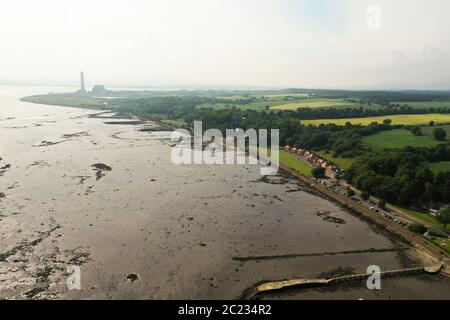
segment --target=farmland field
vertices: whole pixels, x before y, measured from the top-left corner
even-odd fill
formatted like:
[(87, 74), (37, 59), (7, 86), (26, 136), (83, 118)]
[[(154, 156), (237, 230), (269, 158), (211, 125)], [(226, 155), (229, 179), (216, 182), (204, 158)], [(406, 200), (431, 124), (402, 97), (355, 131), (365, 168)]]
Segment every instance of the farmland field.
[(302, 124), (310, 124), (314, 125), (327, 124), (334, 124), (342, 126), (349, 122), (355, 125), (361, 124), (362, 125), (368, 125), (374, 122), (382, 123), (386, 119), (392, 119), (392, 124), (415, 125), (420, 125), (429, 124), (431, 120), (438, 124), (445, 124), (450, 123), (450, 114), (421, 114), (419, 115), (395, 115), (375, 117), (361, 118), (334, 119), (308, 120), (302, 121)]
[(290, 94), (275, 94), (263, 95), (264, 97), (271, 98), (283, 98), (288, 96), (289, 97), (297, 97), (306, 98), (310, 96), (310, 94), (308, 93), (292, 93)]
[[(291, 95), (269, 95), (264, 97), (267, 101), (258, 101), (247, 104), (240, 104), (234, 103), (230, 98), (230, 103), (220, 103), (199, 105), (197, 108), (212, 108), (216, 110), (222, 110), (234, 106), (239, 109), (248, 110), (264, 110), (268, 108), (272, 110), (296, 110), (300, 108), (317, 108), (334, 107), (338, 108), (343, 107), (359, 107), (359, 105), (352, 102), (346, 101), (343, 99), (335, 99), (311, 98), (301, 99), (301, 96)], [(300, 99), (296, 101), (284, 100), (288, 97), (295, 97)], [(243, 98), (245, 97), (232, 97), (235, 99)]]
[(165, 123), (177, 128), (180, 128), (186, 125), (186, 122), (181, 119), (164, 119), (166, 120), (161, 120), (161, 122)]
[(283, 151), (279, 154), (280, 160), (279, 158), (280, 163), (293, 169), (305, 175), (305, 176), (312, 177), (312, 167), (303, 160), (298, 158), (297, 156), (284, 151)]
[[(403, 212), (413, 217), (421, 220), (429, 224), (439, 228), (443, 228), (443, 225), (440, 223), (433, 217), (424, 212), (422, 212), (408, 208), (407, 208), (400, 206), (391, 204), (391, 206), (395, 208), (395, 209)], [(450, 227), (450, 225), (448, 225), (447, 228), (448, 230)]]
[(430, 168), (434, 173), (443, 172), (450, 172), (450, 161), (446, 161), (444, 162), (430, 163)]
[(350, 102), (346, 101), (343, 99), (304, 99), (295, 102), (287, 103), (275, 106), (270, 109), (277, 110), (296, 110), (300, 108), (313, 108), (334, 107), (353, 107), (357, 104)]
[(439, 108), (446, 107), (450, 108), (450, 101), (429, 101), (427, 102), (399, 102), (399, 104), (404, 105), (404, 104), (410, 106), (414, 108)]
[[(279, 160), (280, 164), (295, 170), (304, 175), (308, 177), (312, 177), (312, 166), (310, 166), (307, 162), (296, 155), (285, 151), (280, 151), (279, 154)], [(269, 156), (271, 156), (271, 150), (270, 150), (263, 148), (256, 148), (258, 149), (251, 148), (252, 151), (257, 151), (255, 150), (261, 151), (265, 153)]]
[(95, 108), (100, 108), (104, 107), (103, 102), (109, 102), (104, 99), (87, 97), (83, 97), (64, 95), (43, 95), (41, 96), (36, 96), (23, 98), (24, 101), (43, 104), (61, 106)]
[(439, 126), (437, 125), (438, 126), (429, 127), (425, 127), (421, 128), (422, 131), (424, 135), (428, 135), (433, 137), (433, 133), (436, 128), (440, 128), (444, 129), (447, 133), (447, 137), (449, 137), (450, 139), (450, 125)]
[(442, 143), (434, 139), (433, 137), (424, 135), (425, 136), (416, 136), (411, 132), (405, 129), (395, 129), (397, 130), (384, 131), (374, 135), (363, 138), (363, 144), (373, 149), (378, 150), (398, 148), (401, 148), (409, 146), (414, 147), (430, 147), (435, 146)]
[(244, 110), (265, 110), (267, 106), (268, 107), (270, 108), (279, 105), (287, 103), (283, 101), (272, 100), (274, 101), (262, 101), (245, 104), (239, 105), (241, 104), (233, 104), (231, 100), (229, 104), (219, 103), (205, 104), (199, 105), (195, 108), (199, 109), (206, 108), (211, 108), (215, 110), (223, 110), (228, 109), (234, 106), (239, 109)]

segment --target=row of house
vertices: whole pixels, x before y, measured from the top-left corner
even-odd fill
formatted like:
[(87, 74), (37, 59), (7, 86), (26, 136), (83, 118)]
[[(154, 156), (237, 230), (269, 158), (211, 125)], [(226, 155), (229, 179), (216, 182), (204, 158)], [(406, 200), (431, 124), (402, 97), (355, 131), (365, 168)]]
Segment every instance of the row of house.
[(300, 148), (296, 148), (288, 145), (284, 147), (285, 151), (290, 153), (295, 154), (302, 158), (309, 163), (314, 166), (319, 166), (325, 169), (327, 174), (334, 178), (338, 178), (342, 177), (343, 173), (339, 167), (334, 164), (329, 162), (313, 152)]

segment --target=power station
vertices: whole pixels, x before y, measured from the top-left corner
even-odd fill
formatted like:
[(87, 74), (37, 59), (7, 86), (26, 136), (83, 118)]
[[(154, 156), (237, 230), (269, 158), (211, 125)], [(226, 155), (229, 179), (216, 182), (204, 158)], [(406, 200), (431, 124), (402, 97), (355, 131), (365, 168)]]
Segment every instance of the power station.
[(85, 87), (84, 73), (82, 70), (80, 73), (81, 89), (82, 92), (86, 92)]
[(80, 74), (80, 87), (76, 92), (76, 94), (81, 95), (92, 95), (96, 96), (100, 95), (105, 94), (106, 90), (105, 86), (100, 84), (94, 85), (92, 91), (88, 92), (86, 89), (85, 82), (85, 76), (83, 71), (81, 71)]
[(85, 82), (84, 73), (82, 70), (80, 73), (80, 88), (77, 92), (77, 94), (78, 94), (82, 95), (87, 93), (86, 89), (85, 88)]

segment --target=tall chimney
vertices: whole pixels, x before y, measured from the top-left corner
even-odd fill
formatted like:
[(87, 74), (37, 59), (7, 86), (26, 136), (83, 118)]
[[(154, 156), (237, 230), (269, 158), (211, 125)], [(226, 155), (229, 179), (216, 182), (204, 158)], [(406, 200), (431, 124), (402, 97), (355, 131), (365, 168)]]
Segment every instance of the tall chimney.
[(81, 91), (84, 92), (85, 90), (85, 82), (84, 77), (84, 73), (83, 70), (80, 74), (81, 82)]

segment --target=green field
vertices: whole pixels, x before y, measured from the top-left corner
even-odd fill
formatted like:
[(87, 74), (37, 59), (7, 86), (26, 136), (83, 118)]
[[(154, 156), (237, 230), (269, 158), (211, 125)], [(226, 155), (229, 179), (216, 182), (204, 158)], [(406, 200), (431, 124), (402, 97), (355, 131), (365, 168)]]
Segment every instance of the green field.
[[(274, 95), (257, 96), (258, 99), (266, 99), (263, 101), (258, 101), (247, 104), (243, 104), (233, 103), (233, 100), (244, 99), (246, 98), (238, 96), (223, 97), (221, 99), (230, 100), (230, 103), (216, 103), (199, 105), (197, 108), (212, 108), (216, 110), (222, 110), (233, 107), (244, 110), (264, 110), (268, 109), (273, 110), (296, 110), (300, 108), (320, 108), (333, 107), (337, 108), (344, 107), (358, 107), (361, 105), (342, 99), (314, 98), (308, 98), (308, 94), (272, 94)], [(289, 98), (290, 99), (299, 99), (295, 101), (285, 100)]]
[(433, 133), (436, 128), (440, 128), (444, 129), (447, 133), (448, 138), (450, 138), (450, 125), (445, 125), (441, 126), (437, 125), (432, 127), (426, 126), (428, 127), (422, 127), (421, 130), (424, 135), (432, 136), (433, 138)]
[(75, 107), (88, 108), (101, 108), (105, 107), (104, 102), (108, 102), (108, 99), (101, 99), (97, 98), (83, 97), (63, 95), (43, 95), (41, 96), (34, 96), (28, 97), (21, 99), (24, 101), (35, 103), (48, 105), (63, 106)]
[(450, 161), (446, 161), (444, 162), (430, 163), (430, 168), (434, 173), (443, 172), (450, 172)]
[(296, 110), (300, 108), (313, 108), (336, 107), (353, 107), (357, 105), (353, 103), (346, 101), (343, 99), (323, 99), (317, 98), (319, 99), (304, 99), (294, 102), (286, 103), (274, 106), (270, 109), (277, 110)]
[(408, 146), (415, 147), (432, 147), (442, 143), (436, 140), (432, 137), (427, 135), (421, 136), (415, 136), (412, 132), (405, 129), (398, 129), (394, 130), (384, 131), (374, 135), (363, 138), (363, 144), (375, 150), (391, 149), (398, 148), (403, 148)]
[[(280, 164), (293, 169), (299, 172), (308, 177), (312, 177), (312, 167), (305, 161), (301, 159), (297, 156), (294, 154), (289, 153), (284, 151), (280, 151), (279, 154), (279, 160)], [(272, 155), (271, 154), (271, 150), (260, 148), (256, 148), (258, 149), (251, 149), (254, 150), (262, 150), (262, 151), (267, 153), (268, 156)]]
[[(443, 228), (443, 225), (437, 221), (434, 217), (431, 216), (426, 213), (417, 211), (412, 209), (398, 206), (390, 204), (394, 207), (394, 208), (420, 220), (424, 222), (439, 228)], [(446, 229), (450, 229), (450, 225), (448, 225)]]
[(297, 94), (294, 93), (290, 94), (274, 94), (264, 95), (260, 97), (266, 97), (271, 99), (276, 98), (293, 97), (297, 97), (306, 98), (310, 96), (310, 94), (306, 93), (299, 93)]
[(355, 125), (361, 124), (362, 125), (369, 125), (374, 122), (382, 123), (386, 119), (392, 119), (392, 124), (409, 125), (428, 125), (432, 120), (437, 124), (446, 124), (450, 123), (450, 114), (422, 114), (420, 115), (396, 115), (376, 117), (360, 118), (336, 119), (309, 120), (300, 121), (306, 125), (310, 124), (314, 125), (327, 124), (334, 124), (344, 126), (348, 122), (349, 122)]
[(234, 106), (235, 107), (242, 110), (264, 110), (267, 108), (271, 108), (278, 105), (287, 103), (284, 101), (280, 101), (275, 100), (271, 101), (263, 101), (240, 105), (241, 104), (233, 104), (231, 101), (230, 104), (221, 103), (211, 104), (205, 104), (199, 105), (195, 108), (199, 109), (206, 108), (211, 108), (215, 110), (223, 110), (231, 108)]
[(429, 240), (430, 241), (439, 247), (448, 254), (450, 254), (450, 239), (448, 238), (435, 237)]
[(174, 127), (179, 128), (183, 127), (187, 124), (181, 119), (163, 119), (165, 120), (161, 120), (161, 122), (168, 124)]
[(357, 158), (336, 158), (332, 156), (332, 155), (325, 152), (317, 152), (322, 158), (328, 161), (330, 161), (334, 163), (342, 169), (346, 170), (350, 168), (353, 163), (356, 159)]
[(405, 105), (407, 105), (414, 108), (439, 108), (446, 107), (450, 108), (450, 101), (431, 101), (427, 102), (398, 102), (398, 104)]
[(309, 164), (304, 161), (300, 159), (295, 155), (284, 151), (281, 151), (279, 155), (281, 164), (291, 168), (303, 174), (308, 177), (312, 177), (312, 168)]
[[(271, 95), (261, 95), (239, 96), (236, 95), (232, 96), (228, 96), (218, 97), (218, 98), (229, 101), (229, 103), (211, 103), (199, 105), (196, 107), (197, 109), (206, 108), (211, 108), (215, 110), (221, 110), (228, 109), (234, 107), (243, 110), (264, 110), (288, 103), (289, 102), (284, 99), (288, 97), (300, 99), (305, 96), (304, 94), (300, 95), (278, 94)], [(259, 99), (257, 101), (246, 104), (240, 104), (232, 100), (246, 99), (250, 97)]]

